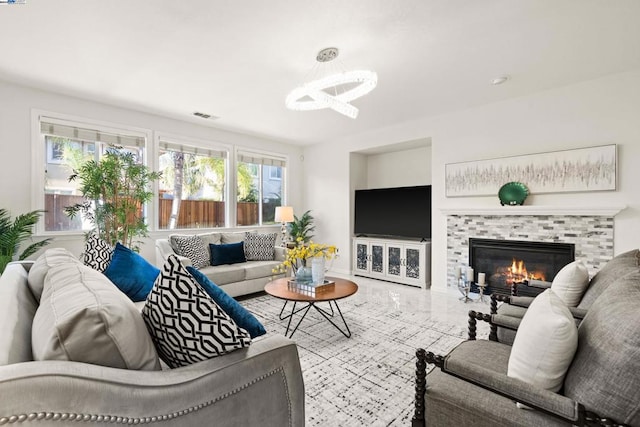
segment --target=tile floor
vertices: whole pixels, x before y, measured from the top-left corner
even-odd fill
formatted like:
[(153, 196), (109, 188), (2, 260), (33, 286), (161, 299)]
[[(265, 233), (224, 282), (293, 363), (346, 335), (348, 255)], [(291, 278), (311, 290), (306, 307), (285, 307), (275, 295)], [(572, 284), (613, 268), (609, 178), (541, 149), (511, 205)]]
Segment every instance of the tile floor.
[[(466, 327), (468, 319), (468, 310), (474, 310), (489, 314), (489, 299), (486, 298), (487, 302), (470, 302), (464, 303), (458, 299), (462, 296), (456, 288), (449, 287), (446, 293), (433, 292), (429, 289), (425, 290), (417, 287), (399, 284), (357, 276), (353, 276), (333, 274), (351, 280), (358, 284), (359, 288), (358, 292), (350, 298), (364, 300), (392, 306), (398, 309), (425, 312), (430, 312), (433, 319)], [(476, 299), (478, 295), (473, 293), (469, 296)]]

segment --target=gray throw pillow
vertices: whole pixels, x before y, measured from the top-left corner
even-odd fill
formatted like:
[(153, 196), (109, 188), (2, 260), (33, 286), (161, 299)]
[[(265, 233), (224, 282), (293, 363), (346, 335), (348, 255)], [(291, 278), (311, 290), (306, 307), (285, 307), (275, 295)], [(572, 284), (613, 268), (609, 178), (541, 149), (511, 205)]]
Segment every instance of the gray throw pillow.
[(46, 250), (43, 254), (39, 256), (29, 271), (28, 282), (30, 288), (37, 301), (40, 301), (44, 286), (45, 278), (49, 270), (54, 266), (71, 262), (81, 265), (81, 261), (65, 248), (51, 248)]
[(117, 368), (140, 370), (159, 370), (160, 366), (158, 356), (141, 316), (134, 304), (101, 273), (79, 263), (70, 262), (51, 267), (46, 277), (40, 304), (33, 319), (32, 336), (32, 347), (34, 360), (60, 360), (81, 362)]
[(197, 235), (191, 236), (172, 236), (172, 241), (177, 249), (176, 254), (189, 258), (192, 264), (196, 268), (202, 268), (210, 265), (210, 258), (208, 249), (203, 240)]
[(257, 234), (259, 233), (246, 233), (244, 243), (244, 252), (247, 261), (263, 261), (274, 260), (275, 254), (275, 244), (277, 233)]

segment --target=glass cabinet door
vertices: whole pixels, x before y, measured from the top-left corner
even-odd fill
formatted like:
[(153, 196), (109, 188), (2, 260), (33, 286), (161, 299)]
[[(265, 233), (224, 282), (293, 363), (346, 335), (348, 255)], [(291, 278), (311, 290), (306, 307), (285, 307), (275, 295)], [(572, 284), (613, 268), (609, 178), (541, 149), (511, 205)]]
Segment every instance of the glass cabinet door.
[(390, 276), (400, 277), (401, 275), (402, 258), (401, 255), (401, 246), (396, 246), (388, 245), (387, 260), (387, 275)]
[(356, 269), (362, 271), (368, 271), (368, 244), (365, 242), (356, 242)]
[(384, 274), (384, 245), (380, 244), (372, 243), (371, 246), (372, 261), (371, 266), (371, 272), (377, 273)]
[(419, 279), (421, 274), (420, 269), (420, 251), (421, 250), (407, 247), (405, 250), (405, 264), (406, 268), (405, 273), (405, 277), (415, 279)]

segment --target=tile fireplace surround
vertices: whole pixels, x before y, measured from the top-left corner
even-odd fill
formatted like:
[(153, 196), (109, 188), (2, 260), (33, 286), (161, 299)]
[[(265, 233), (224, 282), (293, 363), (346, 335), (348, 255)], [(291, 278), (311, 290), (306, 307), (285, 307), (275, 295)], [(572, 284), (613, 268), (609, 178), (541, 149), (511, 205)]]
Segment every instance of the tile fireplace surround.
[(447, 217), (447, 284), (451, 287), (455, 279), (454, 274), (456, 265), (469, 265), (469, 238), (497, 239), (546, 242), (569, 243), (575, 244), (575, 258), (584, 262), (592, 277), (614, 254), (614, 216), (625, 207), (601, 208), (588, 208), (525, 206), (506, 206), (495, 208), (453, 208), (441, 210)]

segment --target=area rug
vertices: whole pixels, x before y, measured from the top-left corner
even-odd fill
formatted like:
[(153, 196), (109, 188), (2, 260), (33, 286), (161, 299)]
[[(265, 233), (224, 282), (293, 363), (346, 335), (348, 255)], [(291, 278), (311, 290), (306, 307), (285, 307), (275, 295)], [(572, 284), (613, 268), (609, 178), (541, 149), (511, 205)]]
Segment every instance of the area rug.
[[(420, 347), (438, 354), (445, 354), (467, 337), (465, 325), (452, 325), (432, 320), (429, 313), (414, 313), (352, 298), (338, 301), (352, 334), (351, 338), (346, 338), (319, 314), (312, 309), (293, 336), (298, 346), (306, 391), (306, 426), (408, 426), (413, 415), (415, 356), (416, 349)], [(269, 333), (285, 334), (286, 322), (277, 319), (284, 301), (265, 295), (241, 301), (243, 305), (258, 317)], [(333, 320), (340, 324), (341, 320), (337, 314)]]

